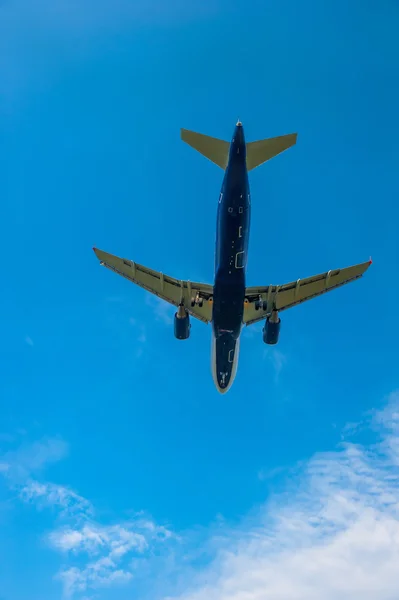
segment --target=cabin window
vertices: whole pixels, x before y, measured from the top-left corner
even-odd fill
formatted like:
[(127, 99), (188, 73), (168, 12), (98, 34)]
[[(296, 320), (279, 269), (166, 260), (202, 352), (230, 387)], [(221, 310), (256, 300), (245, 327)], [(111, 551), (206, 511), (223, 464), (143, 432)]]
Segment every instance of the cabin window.
[(229, 207), (228, 210), (229, 213), (232, 213), (233, 212), (233, 208), (231, 207)]
[(239, 230), (238, 233), (240, 239), (242, 236), (242, 226), (239, 226)]
[(231, 363), (233, 362), (234, 358), (234, 349), (231, 349), (228, 354), (228, 362)]
[(243, 251), (237, 253), (235, 259), (235, 267), (236, 269), (240, 269), (244, 267), (244, 262), (245, 252)]
[(242, 214), (243, 212), (243, 208), (241, 205), (239, 208), (239, 213)]

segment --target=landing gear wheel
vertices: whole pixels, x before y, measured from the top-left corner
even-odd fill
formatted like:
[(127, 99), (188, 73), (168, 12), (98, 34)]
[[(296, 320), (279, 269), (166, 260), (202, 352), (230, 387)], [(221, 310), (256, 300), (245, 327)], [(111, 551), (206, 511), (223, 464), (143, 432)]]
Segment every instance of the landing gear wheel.
[(203, 305), (203, 299), (202, 298), (198, 301), (198, 305), (201, 309)]
[(255, 301), (255, 310), (257, 310), (257, 311), (261, 309), (262, 311), (266, 311), (267, 309), (267, 301), (266, 301), (259, 300)]
[(195, 299), (193, 298), (191, 298), (191, 307), (194, 307), (195, 305)]

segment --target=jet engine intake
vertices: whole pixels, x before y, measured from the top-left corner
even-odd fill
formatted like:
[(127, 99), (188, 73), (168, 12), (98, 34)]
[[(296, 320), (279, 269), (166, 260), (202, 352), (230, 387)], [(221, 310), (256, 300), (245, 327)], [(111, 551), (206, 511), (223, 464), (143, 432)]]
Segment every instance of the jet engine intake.
[(175, 313), (174, 324), (174, 334), (176, 338), (181, 340), (188, 339), (190, 334), (190, 329), (191, 327), (189, 314), (183, 305), (179, 305), (178, 311)]
[(273, 311), (270, 317), (267, 317), (263, 331), (263, 340), (265, 344), (273, 345), (278, 343), (279, 338), (281, 321), (278, 315), (277, 311)]

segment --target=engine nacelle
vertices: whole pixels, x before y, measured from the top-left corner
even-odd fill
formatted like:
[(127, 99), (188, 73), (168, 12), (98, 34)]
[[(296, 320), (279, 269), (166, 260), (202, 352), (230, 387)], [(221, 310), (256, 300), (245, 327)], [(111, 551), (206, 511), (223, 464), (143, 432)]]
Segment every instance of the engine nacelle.
[(265, 344), (273, 345), (278, 343), (279, 338), (281, 321), (278, 316), (277, 311), (273, 311), (272, 315), (266, 319), (265, 325), (263, 329), (263, 340)]
[(190, 318), (188, 313), (183, 306), (179, 306), (178, 310), (175, 314), (174, 323), (174, 334), (177, 339), (184, 340), (189, 338), (191, 325), (190, 322)]

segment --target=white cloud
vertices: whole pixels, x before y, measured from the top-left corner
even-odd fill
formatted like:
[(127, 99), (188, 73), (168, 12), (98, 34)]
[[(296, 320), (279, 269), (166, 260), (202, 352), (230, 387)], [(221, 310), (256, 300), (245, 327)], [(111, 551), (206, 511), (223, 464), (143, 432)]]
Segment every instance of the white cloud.
[(39, 472), (52, 463), (59, 461), (67, 455), (68, 451), (68, 445), (61, 439), (53, 438), (49, 438), (33, 444), (25, 444), (15, 451), (10, 451), (1, 456), (1, 463), (7, 466), (7, 472), (11, 482), (16, 484), (29, 478), (33, 474)]
[[(134, 561), (131, 557), (143, 557), (153, 543), (171, 538), (172, 534), (163, 527), (159, 527), (151, 521), (133, 521), (115, 525), (105, 526), (95, 523), (88, 523), (79, 529), (69, 528), (53, 532), (49, 539), (51, 545), (62, 552), (72, 552), (75, 556), (84, 553), (88, 554), (89, 559), (83, 567), (72, 566), (63, 570), (58, 576), (63, 583), (65, 594), (71, 596), (80, 592), (117, 583), (126, 583), (134, 576), (134, 572), (140, 569), (140, 563)], [(126, 564), (126, 558), (130, 559)]]
[(265, 323), (261, 322), (257, 322), (259, 323), (251, 324), (253, 325), (243, 327), (242, 334), (246, 337), (251, 339), (255, 337), (255, 336), (259, 338), (260, 340), (262, 337), (262, 329)]
[(314, 456), (288, 486), (285, 492), (275, 496), (260, 510), (237, 529), (226, 530), (222, 538), (219, 532), (208, 544), (217, 547), (217, 557), (193, 576), (191, 568), (178, 594), (172, 596), (181, 600), (338, 600), (397, 600), (399, 596), (399, 580), (397, 576), (399, 560), (399, 406), (399, 394), (393, 394), (386, 408), (373, 416), (372, 427), (379, 430), (380, 440), (370, 448), (354, 444), (342, 443), (335, 452), (321, 453)]
[(58, 577), (62, 582), (65, 596), (70, 597), (78, 593), (87, 591), (89, 589), (95, 589), (112, 585), (126, 583), (130, 581), (132, 577), (131, 573), (122, 569), (114, 569), (115, 564), (108, 565), (107, 561), (102, 560), (90, 563), (83, 569), (72, 567), (60, 573)]
[(42, 483), (35, 480), (30, 479), (20, 489), (20, 496), (24, 501), (33, 502), (40, 508), (49, 507), (55, 507), (60, 509), (64, 515), (73, 516), (77, 518), (87, 518), (92, 514), (93, 510), (91, 503), (67, 487), (47, 482)]
[(168, 326), (172, 325), (173, 321), (173, 315), (176, 310), (171, 304), (155, 296), (150, 295), (146, 295), (146, 304), (154, 310), (155, 314), (156, 320), (161, 322)]
[(108, 524), (100, 523), (94, 520), (94, 508), (90, 502), (68, 487), (50, 482), (40, 481), (32, 476), (38, 474), (47, 466), (66, 456), (68, 446), (60, 439), (47, 439), (5, 454), (0, 459), (0, 472), (11, 490), (18, 492), (18, 496), (22, 501), (32, 504), (38, 509), (51, 508), (57, 519), (58, 526), (47, 537), (50, 547), (67, 555), (68, 563), (58, 575), (58, 579), (62, 582), (65, 594), (71, 596), (89, 590), (111, 585), (125, 583), (133, 577), (132, 558), (141, 557), (151, 551), (154, 544), (163, 542), (173, 536), (171, 532), (140, 513), (123, 522)]
[(135, 318), (132, 317), (128, 319), (130, 324), (133, 328), (136, 336), (135, 340), (136, 344), (135, 351), (135, 358), (139, 358), (143, 355), (145, 346), (147, 342), (146, 327), (142, 324), (137, 322)]
[[(105, 586), (122, 585), (145, 576), (145, 590), (151, 598), (190, 600), (338, 600), (397, 600), (399, 596), (397, 569), (399, 561), (399, 393), (392, 395), (384, 409), (367, 416), (368, 429), (375, 433), (375, 442), (368, 446), (344, 442), (334, 451), (317, 454), (309, 461), (286, 470), (286, 490), (269, 498), (268, 502), (248, 516), (238, 527), (230, 527), (220, 518), (204, 543), (197, 543), (204, 532), (187, 534), (175, 545), (176, 536), (140, 513), (123, 522), (107, 523), (96, 521), (90, 503), (65, 487), (28, 479), (20, 490), (22, 498), (60, 508), (63, 522), (48, 535), (49, 544), (64, 557), (65, 565), (59, 575), (66, 595), (82, 597)], [(21, 456), (27, 473), (26, 447), (23, 452), (5, 455), (0, 462), (15, 471), (16, 456)], [(45, 452), (39, 453), (40, 458), (29, 464), (35, 469), (49, 463)], [(263, 479), (284, 474), (277, 469), (260, 474)], [(8, 482), (11, 477), (3, 471)]]
[(287, 468), (281, 466), (277, 466), (277, 467), (266, 470), (265, 469), (261, 469), (258, 473), (258, 477), (261, 481), (270, 480), (283, 473), (286, 469)]
[(286, 355), (284, 354), (274, 346), (267, 346), (264, 350), (263, 357), (267, 359), (271, 362), (274, 372), (275, 378), (275, 382), (277, 383), (282, 370), (285, 363), (286, 363), (287, 359)]
[(90, 554), (95, 554), (102, 550), (107, 549), (109, 559), (120, 558), (133, 549), (139, 552), (143, 552), (148, 546), (145, 536), (133, 530), (134, 524), (128, 524), (124, 527), (120, 525), (107, 526), (103, 526), (95, 524), (86, 524), (80, 529), (66, 529), (53, 532), (50, 537), (50, 541), (54, 547), (63, 551), (86, 552)]

